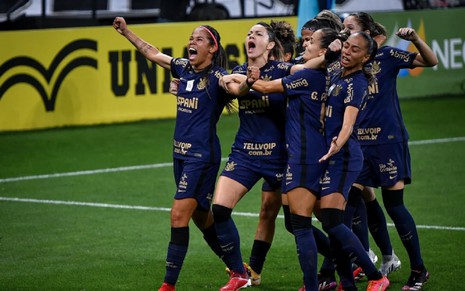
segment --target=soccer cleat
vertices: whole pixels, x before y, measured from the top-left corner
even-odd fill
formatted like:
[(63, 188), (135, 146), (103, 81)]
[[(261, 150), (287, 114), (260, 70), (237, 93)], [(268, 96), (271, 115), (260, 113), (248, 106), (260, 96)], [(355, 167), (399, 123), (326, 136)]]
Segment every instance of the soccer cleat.
[[(335, 278), (329, 277), (323, 277), (319, 272), (318, 277), (318, 289), (319, 291), (328, 290), (333, 290), (337, 287), (337, 283)], [(306, 289), (302, 290), (305, 291), (305, 290)]]
[[(353, 264), (353, 272), (354, 280), (357, 282), (364, 278), (366, 275), (361, 267), (356, 266), (358, 265)], [(376, 263), (378, 260), (378, 258), (376, 254), (370, 249), (369, 250), (367, 253), (369, 257), (373, 264), (377, 264)]]
[[(248, 273), (249, 277), (251, 276), (250, 269), (248, 268), (250, 268), (247, 263), (243, 262), (243, 265), (246, 272)], [(231, 270), (227, 267), (226, 266), (225, 271), (228, 275), (228, 276), (231, 275)]]
[(386, 276), (382, 276), (382, 278), (378, 280), (372, 280), (368, 281), (367, 291), (382, 291), (387, 290), (390, 284), (390, 283), (387, 277)]
[(160, 288), (159, 287), (158, 291), (175, 291), (175, 286), (171, 284), (164, 282)]
[(249, 275), (246, 268), (244, 268), (244, 272), (242, 273), (243, 274), (232, 271), (229, 272), (230, 276), (230, 279), (226, 285), (219, 289), (219, 291), (236, 291), (240, 289), (246, 288), (250, 286), (251, 286), (251, 281), (249, 277)]
[(409, 278), (407, 282), (402, 288), (402, 290), (407, 291), (416, 291), (421, 290), (424, 284), (428, 281), (429, 277), (429, 273), (425, 268), (421, 271), (418, 271), (412, 270)]
[(393, 250), (392, 255), (383, 256), (383, 260), (382, 262), (379, 270), (383, 276), (387, 276), (391, 273), (400, 269), (401, 267), (401, 262), (398, 257), (394, 254)]
[(261, 284), (261, 275), (255, 272), (248, 264), (244, 262), (244, 266), (246, 269), (250, 277), (251, 281), (251, 285), (253, 286), (257, 286)]
[(368, 252), (368, 255), (371, 260), (374, 263), (372, 264), (376, 264), (378, 260), (378, 258), (376, 254), (371, 250), (371, 247)]
[(354, 264), (353, 275), (354, 279), (357, 283), (359, 281), (364, 277), (365, 277), (365, 273), (363, 272), (362, 268), (355, 265)]

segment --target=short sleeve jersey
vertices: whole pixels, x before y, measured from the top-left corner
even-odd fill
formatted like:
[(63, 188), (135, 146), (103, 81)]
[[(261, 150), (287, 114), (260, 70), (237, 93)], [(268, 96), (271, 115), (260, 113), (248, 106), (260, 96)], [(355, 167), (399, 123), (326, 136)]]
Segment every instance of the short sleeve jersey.
[(304, 164), (318, 164), (318, 160), (326, 153), (327, 149), (324, 134), (324, 103), (326, 100), (326, 93), (329, 81), (329, 78), (324, 70), (304, 69), (296, 72), (282, 79), (282, 84), (288, 99), (286, 118), (286, 139), (289, 163)]
[[(328, 96), (325, 119), (325, 133), (327, 146), (330, 146), (333, 137), (337, 136), (342, 128), (345, 110), (349, 106), (353, 106), (359, 109), (362, 109), (362, 105), (365, 101), (367, 93), (368, 83), (367, 79), (363, 72), (360, 70), (346, 76), (342, 77), (340, 73), (335, 72), (331, 77), (330, 87), (328, 91)], [(343, 153), (345, 151), (352, 151), (352, 148), (360, 146), (357, 139), (357, 129), (360, 118), (360, 111), (359, 111), (352, 134), (346, 144), (339, 153)]]
[(220, 162), (221, 156), (221, 150), (218, 136), (216, 130), (216, 125), (223, 110), (230, 97), (221, 88), (218, 83), (219, 79), (227, 73), (224, 69), (216, 67), (210, 69), (208, 72), (204, 71), (196, 73), (193, 69), (188, 60), (183, 58), (173, 58), (171, 64), (171, 72), (172, 76), (180, 80), (177, 95), (177, 112), (173, 146), (173, 157), (185, 160), (199, 160), (209, 162)]
[[(266, 159), (285, 160), (286, 156), (285, 139), (284, 134), (286, 106), (286, 98), (284, 94), (280, 93), (263, 94), (251, 89), (246, 95), (238, 98), (240, 125), (231, 150), (243, 155), (248, 158), (255, 159)], [(270, 61), (260, 69), (260, 79), (268, 81), (282, 78), (290, 73), (291, 64), (277, 61)], [(246, 74), (248, 63), (238, 66), (233, 69), (232, 73), (242, 74)]]
[(376, 78), (376, 82), (369, 87), (369, 93), (365, 110), (357, 133), (361, 145), (371, 145), (402, 142), (408, 140), (408, 133), (405, 127), (401, 112), (396, 86), (397, 77), (400, 69), (405, 68), (411, 68), (417, 53), (408, 52), (392, 47), (386, 46), (379, 49), (375, 59), (370, 63), (371, 69)]

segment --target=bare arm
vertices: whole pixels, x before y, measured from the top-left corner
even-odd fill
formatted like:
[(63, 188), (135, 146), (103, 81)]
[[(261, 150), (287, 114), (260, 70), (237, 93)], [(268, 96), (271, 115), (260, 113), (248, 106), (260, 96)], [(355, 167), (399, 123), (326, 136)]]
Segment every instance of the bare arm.
[(413, 66), (418, 67), (430, 67), (434, 66), (438, 64), (438, 60), (431, 48), (420, 38), (414, 29), (410, 28), (400, 28), (396, 35), (403, 39), (411, 41), (415, 46), (419, 52), (413, 62)]
[(291, 74), (293, 74), (298, 71), (307, 68), (314, 69), (318, 69), (323, 67), (325, 64), (325, 59), (324, 55), (318, 57), (310, 59), (303, 64), (297, 64), (292, 66), (291, 69)]
[(245, 86), (240, 87), (242, 83), (246, 81), (247, 77), (246, 75), (238, 74), (229, 74), (231, 75), (226, 75), (221, 78), (219, 83), (221, 87), (223, 87), (226, 92), (232, 95), (238, 96), (242, 96), (246, 94), (249, 90), (249, 88)]
[(117, 32), (124, 36), (128, 40), (133, 44), (144, 57), (153, 62), (161, 66), (166, 69), (170, 69), (170, 65), (172, 58), (171, 56), (162, 53), (155, 47), (140, 38), (128, 28), (125, 19), (121, 17), (116, 17), (113, 23), (113, 26)]
[(284, 89), (282, 85), (282, 79), (276, 79), (274, 80), (269, 81), (259, 80), (255, 81), (252, 87), (255, 91), (266, 94), (271, 93), (280, 93), (284, 92)]
[(359, 108), (352, 106), (347, 106), (345, 110), (344, 115), (343, 124), (338, 136), (334, 137), (333, 138), (331, 143), (330, 148), (326, 154), (319, 160), (320, 162), (328, 160), (330, 157), (339, 152), (342, 147), (343, 147), (350, 137), (353, 131), (353, 128), (358, 114)]

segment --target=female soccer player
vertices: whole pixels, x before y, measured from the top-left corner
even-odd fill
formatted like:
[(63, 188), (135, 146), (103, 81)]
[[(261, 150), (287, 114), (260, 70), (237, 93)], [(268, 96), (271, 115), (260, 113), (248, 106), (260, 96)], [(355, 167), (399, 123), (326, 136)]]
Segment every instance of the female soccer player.
[(371, 78), (370, 73), (366, 68), (366, 64), (376, 53), (376, 44), (370, 36), (364, 32), (359, 32), (350, 36), (343, 44), (340, 59), (341, 68), (332, 73), (325, 115), (325, 134), (329, 150), (319, 161), (327, 163), (326, 172), (322, 179), (321, 192), (321, 218), (323, 229), (328, 233), (335, 255), (338, 270), (344, 290), (356, 290), (351, 268), (350, 261), (353, 261), (365, 271), (369, 281), (367, 291), (378, 290), (387, 290), (390, 281), (377, 270), (355, 234), (344, 224), (344, 211), (350, 188), (362, 169), (363, 157), (361, 149), (356, 136), (356, 131), (359, 121), (358, 115), (367, 97), (368, 84), (367, 75)]
[[(285, 97), (282, 93), (270, 94), (262, 94), (244, 89), (245, 96), (238, 97), (240, 125), (227, 163), (218, 180), (212, 208), (219, 240), (223, 249), (225, 262), (230, 271), (230, 281), (219, 290), (225, 291), (243, 288), (250, 284), (248, 276), (244, 269), (240, 246), (240, 238), (236, 227), (231, 217), (232, 210), (239, 201), (260, 179), (264, 178), (265, 182), (263, 195), (274, 196), (266, 199), (272, 203), (262, 205), (261, 213), (268, 213), (269, 219), (266, 228), (273, 227), (266, 230), (266, 235), (262, 235), (262, 240), (255, 240), (250, 261), (254, 275), (259, 275), (274, 233), (274, 221), (281, 205), (280, 200), (280, 188), (285, 166), (286, 156), (284, 136), (285, 114)], [(281, 58), (282, 51), (280, 42), (276, 36), (276, 31), (266, 23), (261, 22), (251, 27), (249, 31), (245, 43), (247, 51), (247, 63), (233, 69), (232, 73), (246, 75), (248, 65), (260, 67), (263, 75), (270, 79), (276, 79), (288, 75), (292, 64), (275, 61)], [(239, 94), (240, 90), (227, 87), (232, 94)], [(254, 257), (254, 250), (259, 247), (261, 251)]]
[[(396, 81), (399, 70), (403, 68), (430, 67), (436, 65), (438, 61), (432, 50), (418, 35), (413, 28), (400, 28), (396, 34), (400, 38), (411, 41), (419, 52), (410, 52), (387, 46), (381, 47), (376, 57), (371, 63), (371, 67), (376, 76), (377, 82), (370, 93), (373, 97), (367, 104), (366, 116), (362, 119), (358, 133), (358, 138), (362, 146), (365, 160), (364, 167), (360, 176), (356, 181), (359, 185), (377, 187), (381, 186), (384, 205), (395, 226), (410, 259), (411, 274), (402, 290), (420, 290), (429, 278), (429, 274), (426, 269), (421, 255), (419, 240), (414, 220), (404, 203), (403, 199), (404, 185), (411, 183), (410, 162), (410, 156), (408, 146), (408, 134), (403, 121), (396, 86)], [(352, 15), (350, 26), (355, 31), (363, 30), (366, 25), (370, 23), (371, 16), (367, 18), (366, 13), (359, 12)], [(383, 258), (382, 272), (389, 272), (396, 266), (388, 263), (390, 258)]]
[(170, 291), (175, 290), (175, 285), (188, 249), (189, 235), (189, 222), (192, 218), (196, 225), (203, 233), (206, 241), (218, 256), (222, 256), (222, 252), (217, 241), (217, 236), (213, 223), (213, 218), (210, 205), (221, 156), (219, 140), (216, 133), (216, 124), (225, 106), (229, 106), (230, 98), (219, 85), (219, 78), (227, 72), (223, 68), (226, 63), (226, 55), (220, 41), (220, 36), (214, 28), (206, 25), (195, 28), (189, 39), (188, 46), (189, 59), (175, 58), (162, 53), (155, 47), (141, 39), (128, 28), (124, 18), (116, 17), (113, 23), (113, 27), (128, 40), (149, 60), (165, 68), (171, 70), (173, 77), (180, 79), (177, 91), (177, 114), (173, 145), (173, 165), (177, 189), (171, 211), (171, 237), (167, 251), (166, 270), (164, 282), (158, 291)]
[[(260, 80), (258, 67), (249, 67), (248, 81), (253, 84), (252, 89), (265, 94), (278, 92), (285, 93), (288, 98), (286, 117), (286, 129), (285, 133), (288, 155), (287, 168), (283, 183), (283, 192), (286, 192), (290, 210), (290, 219), (297, 247), (298, 256), (304, 279), (304, 286), (302, 290), (319, 290), (319, 283), (317, 275), (317, 247), (312, 229), (312, 215), (320, 190), (320, 180), (324, 173), (325, 164), (319, 163), (319, 159), (326, 151), (326, 145), (323, 133), (324, 102), (326, 97), (328, 79), (323, 62), (319, 69), (302, 69), (289, 76), (271, 81)], [(337, 32), (329, 27), (314, 32), (312, 36), (304, 40), (303, 46), (305, 50), (302, 58), (306, 61), (325, 55), (327, 47), (337, 37)], [(332, 288), (336, 287), (335, 283)]]

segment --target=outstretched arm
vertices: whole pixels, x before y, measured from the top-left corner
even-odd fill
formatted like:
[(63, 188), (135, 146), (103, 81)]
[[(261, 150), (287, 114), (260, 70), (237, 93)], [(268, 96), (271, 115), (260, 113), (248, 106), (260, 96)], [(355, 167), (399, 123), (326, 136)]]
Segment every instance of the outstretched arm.
[(352, 106), (347, 106), (345, 110), (344, 115), (342, 127), (337, 137), (333, 137), (330, 147), (328, 151), (319, 161), (320, 162), (327, 161), (330, 157), (339, 152), (342, 147), (343, 147), (350, 137), (353, 131), (353, 128), (358, 114), (359, 108)]
[(133, 44), (144, 57), (153, 62), (161, 66), (166, 69), (169, 69), (172, 58), (171, 56), (162, 53), (155, 47), (140, 38), (128, 28), (125, 19), (121, 17), (117, 17), (114, 19), (113, 26), (116, 31), (122, 35)]
[(429, 67), (434, 66), (438, 64), (438, 60), (431, 48), (421, 39), (413, 28), (407, 28), (400, 28), (396, 35), (401, 38), (412, 42), (418, 50), (420, 54), (418, 54), (413, 62), (413, 66), (418, 67)]

